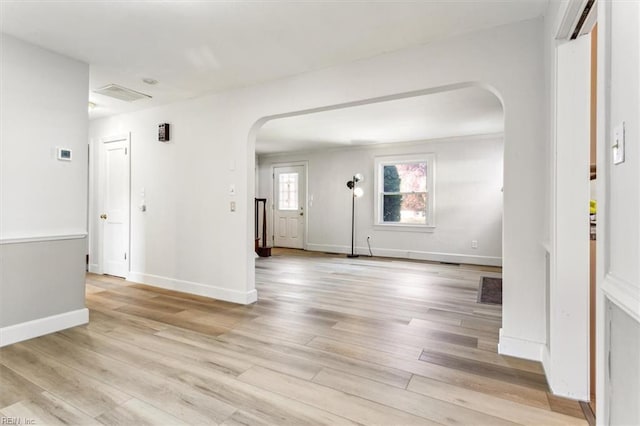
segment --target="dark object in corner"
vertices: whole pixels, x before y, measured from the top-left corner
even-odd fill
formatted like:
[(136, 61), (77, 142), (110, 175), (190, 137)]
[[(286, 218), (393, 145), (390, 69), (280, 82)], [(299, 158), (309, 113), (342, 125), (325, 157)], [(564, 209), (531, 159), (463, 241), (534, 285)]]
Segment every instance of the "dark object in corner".
[[(259, 257), (267, 257), (271, 256), (271, 247), (266, 246), (267, 231), (266, 230), (267, 219), (266, 212), (266, 198), (255, 198), (255, 250)], [(262, 238), (262, 246), (259, 246), (259, 217), (260, 203), (262, 203)]]
[(491, 304), (502, 304), (502, 278), (486, 277), (481, 277), (480, 284), (478, 299), (478, 303)]

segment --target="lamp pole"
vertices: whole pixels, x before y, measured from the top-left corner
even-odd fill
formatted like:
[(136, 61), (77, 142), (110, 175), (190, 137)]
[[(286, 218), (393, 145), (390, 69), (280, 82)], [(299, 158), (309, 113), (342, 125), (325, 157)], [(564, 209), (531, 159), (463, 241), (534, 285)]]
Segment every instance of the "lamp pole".
[(354, 183), (352, 190), (352, 216), (351, 249), (351, 254), (347, 257), (354, 258), (359, 256), (354, 253), (355, 235), (355, 181), (355, 176), (353, 181)]
[(360, 256), (355, 253), (355, 204), (356, 192), (355, 194), (356, 187), (356, 183), (361, 179), (360, 175), (354, 175), (351, 181), (347, 182), (347, 187), (351, 189), (352, 193), (352, 202), (351, 239), (351, 254), (346, 255), (349, 258), (356, 258)]

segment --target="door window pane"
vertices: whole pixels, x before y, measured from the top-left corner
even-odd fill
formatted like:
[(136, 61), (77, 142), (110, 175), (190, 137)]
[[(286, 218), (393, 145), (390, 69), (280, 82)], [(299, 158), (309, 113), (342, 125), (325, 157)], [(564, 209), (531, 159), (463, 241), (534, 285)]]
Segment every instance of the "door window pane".
[(279, 210), (298, 210), (298, 173), (280, 173), (278, 181), (278, 195), (279, 193), (278, 206)]

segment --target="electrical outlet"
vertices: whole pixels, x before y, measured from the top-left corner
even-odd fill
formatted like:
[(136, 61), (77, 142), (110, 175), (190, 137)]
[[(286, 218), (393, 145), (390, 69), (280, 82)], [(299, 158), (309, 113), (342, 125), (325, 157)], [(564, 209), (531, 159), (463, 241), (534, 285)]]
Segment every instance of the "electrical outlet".
[(367, 236), (367, 240), (370, 240), (372, 237), (371, 236)]
[(231, 201), (230, 204), (230, 210), (231, 212), (235, 212), (236, 210), (236, 203), (235, 201)]
[(476, 249), (478, 248), (478, 241), (476, 240), (472, 240), (471, 243), (471, 248)]

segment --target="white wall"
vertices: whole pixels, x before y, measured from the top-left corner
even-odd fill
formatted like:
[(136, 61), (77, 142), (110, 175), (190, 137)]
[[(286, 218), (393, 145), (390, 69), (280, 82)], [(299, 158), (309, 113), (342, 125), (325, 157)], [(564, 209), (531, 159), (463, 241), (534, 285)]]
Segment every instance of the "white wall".
[[(598, 279), (597, 330), (597, 408), (599, 424), (638, 424), (638, 410), (634, 407), (640, 399), (639, 388), (640, 357), (637, 352), (631, 357), (625, 357), (618, 353), (611, 353), (611, 366), (609, 370), (609, 344), (622, 341), (617, 337), (633, 332), (636, 336), (629, 336), (627, 350), (637, 347), (640, 313), (640, 83), (640, 2), (598, 2), (598, 78), (598, 236), (597, 251), (598, 255), (597, 274)], [(613, 128), (625, 122), (626, 150), (625, 162), (616, 166), (612, 162)], [(625, 312), (611, 315), (607, 313), (610, 303), (616, 306), (612, 310)], [(620, 374), (634, 374), (634, 378), (624, 377)], [(619, 394), (621, 399), (611, 403)], [(636, 365), (625, 365), (631, 361)], [(620, 319), (627, 315), (629, 320)], [(636, 326), (630, 326), (635, 320)]]
[[(88, 65), (56, 54), (2, 34), (2, 83), (0, 100), (2, 109), (2, 140), (0, 162), (0, 203), (3, 207), (0, 223), (0, 236), (4, 239), (57, 234), (61, 235), (86, 233), (87, 137), (88, 117), (87, 109), (88, 85)], [(56, 160), (56, 146), (73, 149), (73, 161), (69, 162)]]
[[(249, 303), (255, 300), (255, 293), (237, 273), (244, 270), (245, 238), (248, 230), (253, 236), (253, 228), (244, 230), (246, 210), (245, 199), (246, 189), (240, 190), (234, 198), (242, 212), (230, 213), (228, 191), (229, 185), (233, 183), (239, 188), (246, 188), (246, 162), (238, 152), (246, 152), (246, 145), (226, 146), (225, 123), (231, 121), (230, 112), (224, 112), (224, 94), (142, 112), (93, 121), (90, 128), (93, 175), (90, 214), (90, 232), (93, 236), (90, 249), (92, 263), (99, 259), (101, 247), (98, 237), (99, 215), (98, 169), (101, 138), (131, 132), (131, 193), (132, 201), (131, 222), (130, 279), (166, 287), (174, 288), (241, 303)], [(171, 141), (166, 143), (157, 142), (158, 123), (171, 123)], [(143, 188), (145, 192), (146, 212), (140, 212)]]
[[(260, 181), (259, 196), (268, 198), (269, 207), (273, 201), (272, 168), (275, 164), (302, 161), (308, 161), (308, 197), (314, 201), (307, 207), (308, 221), (307, 250), (346, 253), (350, 251), (351, 226), (351, 194), (345, 184), (354, 173), (361, 173), (366, 177), (359, 186), (363, 188), (365, 196), (356, 200), (356, 246), (360, 254), (368, 254), (366, 238), (370, 236), (374, 255), (469, 263), (500, 265), (502, 257), (502, 162), (503, 144), (502, 135), (467, 137), (408, 143), (260, 156)], [(375, 226), (375, 156), (417, 154), (436, 154), (435, 220), (436, 227), (431, 232), (419, 231), (403, 231)], [(272, 216), (268, 220), (270, 236), (273, 232)], [(471, 248), (471, 240), (478, 240), (478, 249)]]
[[(132, 189), (134, 206), (141, 187), (146, 187), (149, 210), (146, 215), (133, 212), (131, 261), (139, 277), (184, 288), (194, 284), (239, 301), (254, 300), (253, 207), (255, 175), (254, 141), (259, 119), (270, 117), (406, 94), (412, 95), (462, 84), (481, 84), (494, 90), (503, 101), (505, 116), (503, 251), (504, 281), (503, 327), (500, 349), (503, 353), (539, 359), (544, 338), (544, 250), (541, 245), (545, 188), (539, 181), (546, 169), (543, 145), (546, 137), (543, 104), (545, 98), (542, 26), (542, 19), (536, 19), (420, 46), (261, 85), (227, 92), (150, 110), (94, 121), (91, 126), (92, 138), (132, 130)], [(171, 122), (175, 139), (170, 145), (155, 142), (157, 123)], [(230, 213), (228, 189), (233, 182), (236, 188), (237, 211)], [(95, 210), (91, 216), (95, 230), (98, 219)]]
[[(2, 34), (0, 39), (2, 54), (2, 71), (0, 81), (0, 288), (1, 299), (0, 320), (1, 345), (35, 336), (44, 331), (51, 331), (87, 321), (84, 306), (84, 268), (86, 249), (88, 90), (88, 65), (70, 59)], [(72, 148), (73, 160), (69, 162), (56, 160), (56, 147)]]

